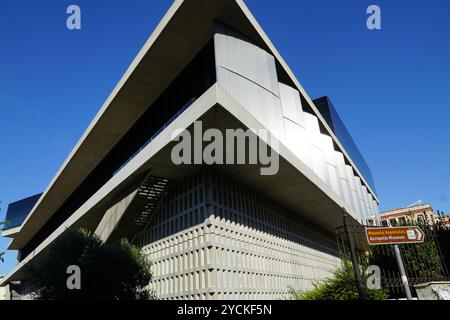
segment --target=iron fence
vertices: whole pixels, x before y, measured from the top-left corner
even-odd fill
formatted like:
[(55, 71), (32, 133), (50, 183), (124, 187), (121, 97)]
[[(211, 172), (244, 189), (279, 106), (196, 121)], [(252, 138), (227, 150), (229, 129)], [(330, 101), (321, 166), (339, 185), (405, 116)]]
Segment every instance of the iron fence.
[[(393, 245), (385, 245), (369, 246), (366, 235), (366, 228), (383, 227), (382, 221), (373, 219), (360, 223), (354, 220), (346, 219), (346, 225), (342, 224), (336, 228), (336, 239), (342, 260), (352, 261), (352, 247), (349, 242), (353, 240), (354, 246), (354, 256), (357, 264), (365, 269), (369, 266), (378, 266), (381, 273), (381, 288), (388, 290), (390, 298), (404, 298), (406, 294), (396, 259)], [(437, 281), (446, 281), (450, 280), (446, 260), (448, 260), (450, 253), (449, 248), (445, 247), (444, 254), (441, 245), (450, 241), (450, 230), (445, 230), (436, 225), (420, 225), (421, 228), (425, 234), (424, 242), (419, 244), (401, 244), (399, 246), (411, 293), (416, 296), (414, 285)], [(404, 226), (414, 226), (411, 222)]]

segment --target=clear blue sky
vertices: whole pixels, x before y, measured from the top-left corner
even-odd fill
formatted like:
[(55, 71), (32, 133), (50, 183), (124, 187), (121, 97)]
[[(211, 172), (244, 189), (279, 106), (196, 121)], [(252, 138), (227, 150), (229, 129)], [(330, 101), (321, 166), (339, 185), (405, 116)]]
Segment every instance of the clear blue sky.
[[(247, 0), (247, 4), (312, 98), (326, 95), (330, 97), (373, 171), (382, 210), (411, 204), (419, 199), (430, 203), (437, 209), (450, 212), (450, 2), (446, 0), (371, 0), (340, 0), (277, 0), (277, 5), (268, 0)], [(23, 1), (3, 1), (0, 5), (0, 195), (1, 204), (0, 221), (6, 212), (8, 203), (43, 191), (171, 3), (169, 0), (147, 1), (127, 0)], [(69, 31), (66, 27), (66, 7), (71, 4), (80, 5), (82, 12), (82, 31)], [(380, 5), (382, 12), (382, 31), (369, 31), (366, 27), (366, 8), (371, 4)], [(15, 263), (15, 253), (8, 253), (6, 262), (0, 265), (0, 274), (7, 273)], [(0, 239), (0, 250), (6, 247), (8, 240)]]

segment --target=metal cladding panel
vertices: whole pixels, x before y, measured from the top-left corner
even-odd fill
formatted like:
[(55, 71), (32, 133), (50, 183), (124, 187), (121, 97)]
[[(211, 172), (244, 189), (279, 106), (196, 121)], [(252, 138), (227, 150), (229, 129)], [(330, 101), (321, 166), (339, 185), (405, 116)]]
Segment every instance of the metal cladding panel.
[(320, 134), (320, 130), (318, 121), (317, 117), (309, 113), (305, 112), (303, 112), (303, 115), (305, 123), (305, 128), (312, 134)]
[(359, 214), (360, 214), (362, 209), (361, 208), (358, 196), (356, 190), (351, 190), (351, 192), (350, 194), (354, 210)]
[(361, 217), (363, 217), (367, 216), (367, 209), (365, 205), (362, 186), (361, 180), (360, 178), (355, 176), (356, 188), (357, 193), (359, 202), (360, 204), (361, 211), (360, 212)]
[(345, 202), (346, 203), (353, 209), (355, 209), (350, 195), (350, 187), (346, 171), (344, 158), (341, 152), (336, 151), (334, 152), (336, 159), (337, 167), (339, 175), (341, 188), (341, 198), (343, 198)]
[(280, 138), (282, 137), (284, 131), (281, 110), (280, 100), (270, 92), (243, 77), (221, 67), (217, 67), (217, 75), (218, 83), (222, 85), (243, 107), (270, 130), (270, 132)]
[(335, 151), (335, 155), (338, 168), (341, 178), (349, 179), (347, 177), (347, 172), (346, 170), (344, 157), (342, 153), (338, 151)]
[(362, 189), (362, 200), (364, 207), (364, 217), (362, 218), (367, 219), (370, 215), (371, 214), (368, 203), (367, 192), (365, 186), (362, 186), (361, 191)]
[(284, 118), (284, 124), (286, 135), (285, 140), (288, 146), (294, 153), (297, 156), (309, 167), (312, 168), (312, 162), (310, 149), (311, 147), (308, 142), (307, 134), (308, 134), (305, 128), (293, 122), (286, 118)]
[(321, 134), (319, 137), (319, 143), (321, 144), (322, 148), (325, 152), (326, 158), (327, 163), (328, 163), (334, 166), (338, 166), (334, 155), (335, 149), (334, 151), (333, 143), (331, 137), (327, 136), (328, 135)]
[(319, 127), (318, 120), (315, 116), (304, 112), (305, 126), (307, 131), (308, 143), (310, 144), (311, 148), (310, 147), (312, 162), (312, 170), (328, 185), (330, 185), (329, 181), (329, 177), (326, 162), (326, 158), (325, 151), (321, 142), (321, 135)]
[(373, 210), (371, 202), (372, 197), (371, 196), (368, 191), (367, 187), (365, 186), (363, 186), (363, 191), (365, 204), (367, 209), (367, 216), (366, 218), (373, 216)]
[[(285, 131), (281, 105), (280, 99), (272, 96), (270, 98), (273, 102), (270, 108), (266, 109), (266, 124), (271, 133), (275, 135), (279, 140), (283, 140), (285, 137)], [(269, 100), (269, 95), (268, 98)]]
[(356, 212), (357, 212), (357, 209), (353, 200), (352, 195), (352, 191), (350, 190), (349, 183), (348, 179), (345, 179), (341, 178), (341, 185), (342, 185), (345, 202)]
[(373, 205), (374, 209), (374, 214), (376, 218), (379, 218), (380, 217), (380, 213), (379, 211), (377, 202), (374, 200), (372, 200)]
[(322, 149), (324, 152), (326, 162), (328, 171), (328, 176), (329, 180), (327, 183), (333, 190), (338, 195), (343, 198), (340, 191), (341, 189), (339, 185), (340, 183), (339, 175), (337, 166), (337, 162), (335, 156), (335, 152), (332, 140), (329, 136), (320, 133), (318, 141), (322, 147)]
[(286, 118), (299, 125), (304, 127), (303, 111), (302, 106), (300, 95), (298, 91), (286, 85), (279, 83), (280, 93), (280, 98), (282, 107), (283, 115)]
[(366, 216), (365, 217), (366, 219), (369, 218), (372, 214), (369, 203), (367, 188), (364, 186), (362, 187), (363, 193), (363, 199), (365, 207), (365, 212)]
[(368, 200), (369, 202), (369, 206), (371, 214), (371, 217), (376, 217), (376, 208), (375, 208), (372, 196), (369, 194)]
[(359, 197), (358, 195), (355, 177), (353, 173), (353, 169), (350, 165), (345, 165), (346, 170), (347, 174), (347, 178), (349, 182), (350, 189), (350, 193), (352, 204), (352, 206), (356, 212), (360, 213), (362, 209), (360, 205)]
[(307, 131), (305, 130), (305, 126), (301, 101), (299, 92), (295, 89), (281, 83), (279, 83), (280, 91), (280, 97), (282, 109), (283, 121), (284, 127), (286, 134), (286, 142), (293, 151), (308, 167), (312, 168), (313, 166), (311, 156), (311, 148), (309, 144), (309, 139)]
[(262, 87), (270, 92), (279, 98), (279, 90), (278, 81), (274, 57), (262, 49), (251, 43), (243, 39), (238, 35), (229, 30), (224, 30), (224, 34), (220, 33), (216, 33), (214, 38), (215, 42), (216, 60), (216, 65), (239, 75)]
[(331, 159), (332, 160), (327, 162), (328, 171), (329, 173), (331, 186), (334, 192), (342, 199), (348, 204), (351, 204), (345, 198), (343, 181), (342, 183), (341, 178), (341, 177), (338, 166), (339, 166), (337, 156), (336, 158), (336, 153), (333, 149), (330, 153)]
[(345, 196), (343, 194), (338, 166), (338, 160), (336, 156), (336, 151), (334, 150), (334, 146), (331, 137), (327, 136), (328, 135), (321, 134), (319, 140), (323, 148), (325, 154), (328, 171), (329, 179), (328, 184), (333, 190), (341, 199), (345, 200)]
[(329, 180), (330, 179), (328, 173), (326, 160), (325, 156), (325, 152), (321, 149), (321, 147), (319, 143), (317, 143), (318, 137), (313, 136), (311, 140), (310, 139), (311, 149), (312, 162), (313, 166), (312, 169), (322, 180), (324, 182), (328, 185), (330, 185)]
[(283, 119), (279, 94), (278, 81), (274, 57), (262, 49), (253, 44), (222, 24), (218, 24), (214, 38), (215, 47), (217, 78), (217, 82), (223, 86), (241, 105), (267, 127), (267, 129), (279, 139), (284, 138), (284, 130)]
[(356, 183), (354, 178), (353, 169), (350, 165), (345, 164), (345, 170), (348, 181), (349, 179), (350, 188), (351, 190), (356, 191)]
[(362, 215), (364, 211), (364, 206), (362, 200), (362, 194), (361, 183), (359, 177), (354, 176), (355, 185), (355, 189), (357, 198), (358, 206), (360, 210), (360, 214)]
[(330, 178), (330, 182), (332, 190), (341, 198), (343, 199), (344, 198), (340, 180), (339, 173), (337, 167), (334, 166), (328, 163), (327, 164), (328, 174)]

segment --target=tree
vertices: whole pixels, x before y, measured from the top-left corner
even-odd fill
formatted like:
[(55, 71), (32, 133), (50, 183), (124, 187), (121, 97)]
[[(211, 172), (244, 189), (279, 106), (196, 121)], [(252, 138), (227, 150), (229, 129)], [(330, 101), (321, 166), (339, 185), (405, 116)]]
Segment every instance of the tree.
[[(132, 245), (125, 239), (111, 243), (104, 243), (94, 234), (83, 229), (69, 229), (59, 237), (40, 261), (30, 269), (32, 276), (27, 285), (38, 289), (38, 298), (43, 300), (66, 299), (102, 299), (106, 300), (147, 299), (153, 298), (152, 293), (146, 288), (151, 280), (150, 264), (138, 248)], [(69, 289), (67, 284), (68, 278), (72, 276), (68, 271), (68, 266), (76, 266), (80, 271), (80, 289)]]
[[(289, 288), (289, 299), (294, 300), (358, 300), (359, 297), (355, 282), (355, 277), (352, 265), (349, 261), (344, 260), (340, 268), (336, 269), (332, 274), (333, 275), (322, 282), (317, 282), (313, 284), (314, 289), (307, 292), (298, 291), (293, 288)], [(369, 300), (384, 300), (388, 298), (388, 294), (386, 290), (370, 290), (366, 289), (366, 294)], [(363, 268), (362, 273), (364, 283), (367, 279), (366, 272)]]

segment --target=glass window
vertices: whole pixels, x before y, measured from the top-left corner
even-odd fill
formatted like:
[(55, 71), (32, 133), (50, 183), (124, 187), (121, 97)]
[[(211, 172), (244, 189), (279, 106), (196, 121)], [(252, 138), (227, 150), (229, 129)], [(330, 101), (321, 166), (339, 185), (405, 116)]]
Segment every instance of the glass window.
[(6, 215), (5, 219), (6, 223), (3, 228), (3, 230), (11, 229), (20, 226), (24, 221), (39, 199), (42, 194), (38, 194), (31, 197), (9, 204)]
[(364, 158), (336, 110), (328, 97), (324, 97), (314, 100), (314, 103), (318, 109), (347, 152), (373, 191), (376, 193), (375, 183), (370, 169)]

